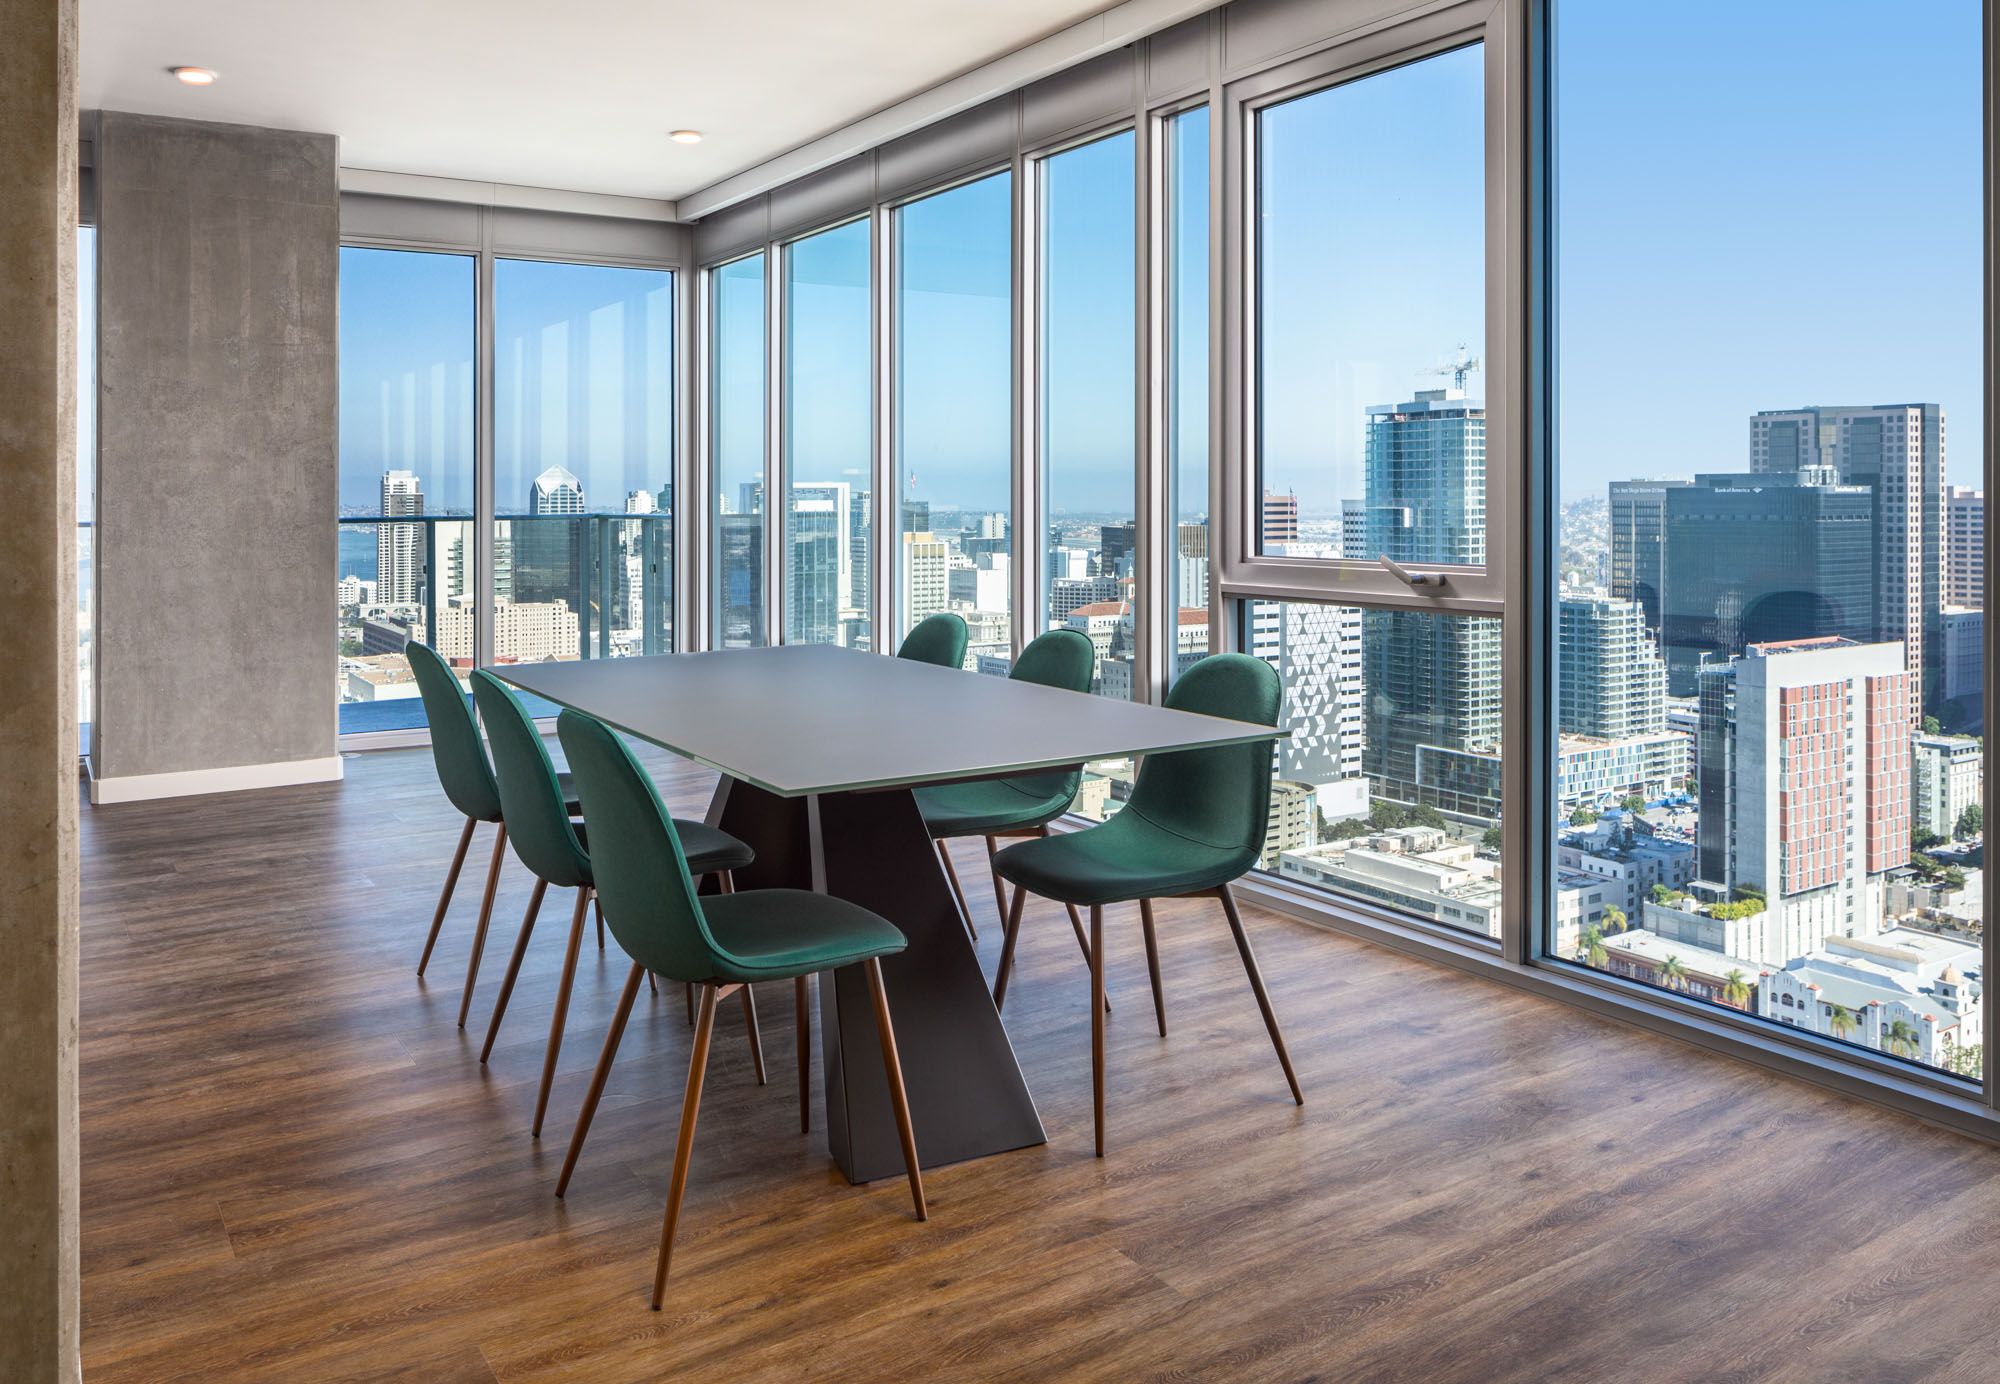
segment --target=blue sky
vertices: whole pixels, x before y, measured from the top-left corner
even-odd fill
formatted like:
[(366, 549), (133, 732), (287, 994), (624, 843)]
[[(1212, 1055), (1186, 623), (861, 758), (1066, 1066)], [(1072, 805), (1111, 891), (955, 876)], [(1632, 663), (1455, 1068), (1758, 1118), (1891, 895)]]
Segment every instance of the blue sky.
[[(1946, 408), (1950, 480), (1976, 485), (1981, 441), (1980, 8), (1975, 0), (1922, 0), (1919, 22), (1882, 24), (1878, 5), (1695, 0), (1664, 10), (1613, 0), (1561, 0), (1559, 45), (1560, 445), (1564, 497), (1600, 493), (1608, 480), (1745, 466), (1749, 415), (1814, 403), (1938, 402)], [(1463, 343), (1485, 356), (1480, 50), (1471, 47), (1283, 104), (1263, 115), (1260, 181), (1263, 478), (1320, 511), (1359, 491), (1364, 409), (1447, 383), (1429, 372)], [(593, 508), (666, 482), (671, 434), (663, 276), (635, 270), (502, 265), (496, 484), (504, 510), (524, 500), (527, 480), (553, 458), (580, 474)], [(1011, 178), (1001, 173), (916, 202), (899, 212), (902, 487), (938, 506), (1001, 510), (1008, 503)], [(471, 508), (473, 268), (470, 257), (343, 250), (342, 503), (372, 505), (386, 466), (420, 469), (432, 513)], [(1131, 141), (1126, 133), (1063, 154), (1047, 163), (1047, 435), (1052, 510), (1127, 512), (1132, 490)], [(805, 241), (791, 255), (793, 438), (799, 479), (864, 481), (871, 420), (866, 360), (868, 226), (857, 222)], [(756, 258), (719, 275), (718, 444), (727, 495), (762, 469), (762, 261)], [(1203, 513), (1205, 321), (1193, 310), (1179, 317), (1182, 513)], [(1174, 279), (1191, 309), (1203, 284), (1206, 115), (1181, 123), (1187, 200), (1174, 219), (1191, 252)]]

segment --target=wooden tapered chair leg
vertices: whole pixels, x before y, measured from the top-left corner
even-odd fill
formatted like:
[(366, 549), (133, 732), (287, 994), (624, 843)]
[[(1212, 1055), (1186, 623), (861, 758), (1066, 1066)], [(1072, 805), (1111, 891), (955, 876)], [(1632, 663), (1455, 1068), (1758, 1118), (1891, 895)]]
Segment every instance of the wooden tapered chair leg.
[(482, 1064), (486, 1062), (496, 1039), (498, 1029), (512, 993), (547, 887), (547, 881), (537, 878), (500, 990), (479, 1059)]
[(969, 905), (958, 876), (946, 840), (936, 838), (934, 845), (942, 862), (963, 922), (971, 938), (977, 942), (978, 934), (970, 916)]
[(1146, 950), (1159, 1034), (1164, 1037), (1167, 1033), (1162, 984), (1151, 899), (1141, 899), (1140, 904), (1143, 934)]
[(750, 987), (746, 984), (740, 991), (745, 1015), (757, 1084), (761, 1086), (767, 1083), (759, 1024)]
[(705, 983), (701, 988), (701, 999), (677, 1143), (676, 1152), (662, 1232), (651, 1305), (656, 1312), (662, 1305), (673, 1243), (684, 1193), (718, 998), (718, 986)]
[(468, 816), (465, 822), (440, 897), (417, 970), (419, 977), (423, 976), (441, 930), (441, 926), (454, 893), (476, 826), (476, 820)]
[(594, 906), (597, 942), (600, 951), (605, 950), (606, 943), (605, 934), (605, 927), (601, 901), (594, 900)]
[(531, 1134), (538, 1138), (542, 1128), (564, 1030), (583, 935), (586, 913), (593, 891), (586, 885), (578, 889), (554, 1014), (552, 1020)]
[(1218, 891), (1242, 961), (1296, 1104), (1303, 1105), (1303, 1096), (1290, 1059), (1247, 934), (1243, 926), (1231, 889), (1225, 884)]
[(1104, 1157), (1105, 1137), (1104, 1127), (1105, 1063), (1105, 1014), (1103, 1005), (1105, 990), (1102, 905), (1091, 905), (1091, 983), (1093, 1091), (1096, 1155)]
[(801, 1133), (810, 1132), (810, 1074), (811, 1052), (810, 1008), (807, 976), (800, 976), (795, 979), (795, 1016), (799, 1074)]
[(695, 1009), (694, 988), (691, 983), (686, 983), (684, 987), (687, 1015), (687, 1021), (690, 1026), (694, 1024), (696, 1017)]
[(641, 964), (634, 962), (629, 973), (575, 1127), (556, 1190), (556, 1197), (564, 1195), (598, 1104), (637, 993)]
[(871, 957), (863, 964), (870, 987), (878, 1034), (917, 1219), (927, 1220), (927, 1207), (904, 1084), (879, 959)]
[(1004, 918), (1009, 910), (1003, 881), (992, 863), (998, 849), (996, 837), (987, 835), (984, 839), (989, 855), (989, 866), (996, 899), (996, 914)]
[(497, 830), (490, 868), (472, 946), (457, 1025), (459, 1029), (464, 1029), (477, 976), (497, 888), (498, 876), (503, 859), (507, 837), (506, 825), (502, 821)]
[(994, 999), (996, 1012), (1004, 1007), (1004, 999), (1011, 972), (1026, 890), (1017, 888), (1005, 926), (1002, 949), (995, 980)]

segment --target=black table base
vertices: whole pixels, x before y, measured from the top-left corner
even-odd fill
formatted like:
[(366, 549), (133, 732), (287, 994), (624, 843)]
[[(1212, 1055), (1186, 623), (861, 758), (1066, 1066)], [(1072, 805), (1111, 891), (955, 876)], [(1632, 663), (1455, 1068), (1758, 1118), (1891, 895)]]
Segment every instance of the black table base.
[[(898, 925), (910, 942), (905, 952), (884, 959), (883, 968), (920, 1160), (926, 1169), (1046, 1142), (1046, 1137), (911, 791), (905, 788), (784, 798), (725, 775), (719, 782), (707, 820), (754, 847), (758, 860), (737, 874), (737, 888), (812, 888), (859, 904)], [(904, 1168), (865, 976), (852, 967), (819, 976), (822, 1046), (830, 1151), (850, 1183), (904, 1175)]]

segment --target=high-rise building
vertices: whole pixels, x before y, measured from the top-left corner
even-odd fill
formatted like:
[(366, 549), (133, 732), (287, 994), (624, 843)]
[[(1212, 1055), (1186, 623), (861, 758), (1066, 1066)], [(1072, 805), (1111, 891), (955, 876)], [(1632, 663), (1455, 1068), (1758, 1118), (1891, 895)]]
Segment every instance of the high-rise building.
[(866, 613), (871, 609), (873, 585), (873, 565), (875, 549), (872, 540), (871, 491), (859, 490), (851, 493), (848, 508), (848, 522), (850, 574), (850, 603), (855, 612)]
[(1633, 480), (1612, 482), (1609, 487), (1608, 517), (1609, 535), (1609, 590), (1612, 597), (1641, 605), (1646, 626), (1656, 639), (1660, 628), (1666, 496), (1669, 489), (1693, 484), (1686, 480)]
[(1128, 521), (1123, 523), (1100, 526), (1099, 564), (1098, 575), (1110, 577), (1133, 577), (1136, 558), (1136, 523)]
[[(1359, 608), (1306, 602), (1256, 602), (1251, 605), (1249, 653), (1270, 663), (1279, 674), (1284, 692), (1282, 722), (1293, 734), (1278, 743), (1278, 773), (1285, 779), (1312, 784), (1326, 794), (1330, 785), (1360, 778), (1364, 771), (1363, 613)], [(1206, 609), (1202, 615), (1202, 652), (1206, 652)]]
[(1700, 693), (1698, 873), (1719, 894), (1760, 896), (1765, 910), (1740, 920), (1752, 950), (1731, 953), (1766, 965), (1803, 955), (1832, 937), (1869, 936), (1883, 918), (1882, 875), (1908, 861), (1911, 830), (1911, 734), (1908, 712), (1912, 675), (1900, 645), (1824, 637), (1750, 646), (1742, 656), (1702, 671)]
[(1273, 544), (1296, 542), (1299, 537), (1299, 508), (1296, 494), (1289, 491), (1281, 495), (1267, 489), (1263, 492), (1260, 534), (1260, 548), (1267, 552)]
[(1945, 561), (1943, 599), (1946, 606), (1975, 607), (1983, 605), (1984, 534), (1983, 521), (1983, 490), (1950, 485), (1944, 492)]
[(790, 524), (788, 538), (791, 550), (788, 597), (791, 638), (799, 642), (841, 642), (845, 618), (855, 612), (850, 487), (846, 482), (795, 482), (792, 487)]
[(1666, 669), (1647, 631), (1643, 608), (1636, 601), (1584, 597), (1561, 599), (1559, 617), (1559, 728), (1562, 734), (1616, 739), (1660, 733), (1665, 730)]
[(761, 515), (728, 513), (717, 516), (716, 548), (716, 571), (720, 577), (717, 601), (719, 620), (719, 647), (738, 647), (763, 644), (767, 638), (763, 615), (763, 571), (766, 525)]
[(541, 472), (530, 485), (527, 516), (512, 519), (514, 599), (526, 605), (562, 602), (580, 614), (583, 547), (580, 516), (586, 512), (584, 490), (578, 478), (566, 469), (556, 465)]
[[(1366, 688), (1363, 745), (1365, 769), (1378, 795), (1483, 817), (1498, 817), (1500, 808), (1501, 629), (1497, 620), (1418, 612), (1368, 610), (1363, 617), (1362, 646)], [(1485, 562), (1485, 409), (1456, 389), (1420, 391), (1407, 403), (1369, 407), (1365, 442), (1364, 553), (1385, 555), (1405, 563), (1479, 564)]]
[(1823, 407), (1759, 412), (1750, 421), (1751, 470), (1786, 474), (1813, 465), (1831, 467), (1842, 484), (1871, 486), (1875, 493), (1875, 612), (1873, 640), (1902, 643), (1912, 673), (1913, 718), (1940, 698), (1942, 665), (1940, 620), (1943, 606), (1945, 437), (1943, 409), (1934, 403)]
[(1699, 475), (1691, 485), (1665, 489), (1661, 631), (1671, 696), (1693, 696), (1701, 665), (1740, 655), (1749, 645), (1828, 636), (1874, 643), (1878, 568), (1874, 560), (1873, 490), (1837, 483), (1825, 467), (1790, 473)]
[(1957, 825), (1966, 808), (1982, 802), (1982, 743), (1978, 738), (1966, 736), (1917, 734), (1912, 739), (1913, 827), (1948, 838), (1955, 836)]
[(913, 626), (923, 618), (949, 610), (949, 579), (950, 547), (944, 540), (927, 531), (906, 531), (902, 536), (899, 570), (899, 604), (907, 626)]
[[(428, 557), (425, 525), (417, 523), (377, 525), (376, 599), (383, 605), (413, 605), (423, 602), (424, 575)], [(425, 506), (419, 476), (408, 470), (389, 470), (381, 477), (381, 514), (386, 518), (423, 515)]]

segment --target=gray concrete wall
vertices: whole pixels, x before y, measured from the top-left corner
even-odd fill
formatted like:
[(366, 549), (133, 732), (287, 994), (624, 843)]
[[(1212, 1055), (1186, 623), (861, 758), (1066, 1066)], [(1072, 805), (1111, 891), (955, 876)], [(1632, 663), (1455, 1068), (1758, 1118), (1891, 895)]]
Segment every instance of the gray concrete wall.
[(335, 755), (338, 189), (335, 137), (102, 112), (94, 148), (98, 222), (99, 355), (93, 776), (104, 779), (323, 759)]
[(0, 717), (0, 1380), (50, 1384), (79, 1378), (78, 1270), (76, 604), (76, 374), (77, 0), (7, 0), (0, 4), (0, 517), (0, 657), (10, 674)]

